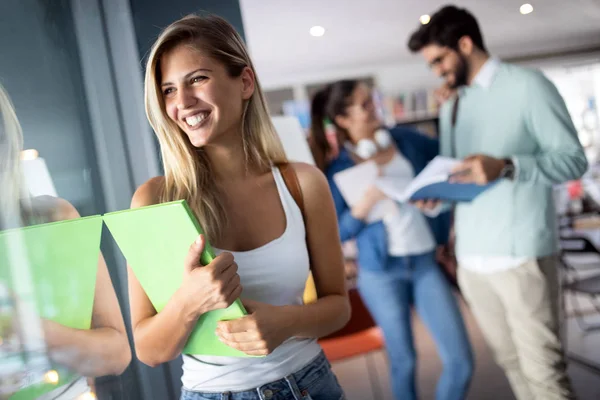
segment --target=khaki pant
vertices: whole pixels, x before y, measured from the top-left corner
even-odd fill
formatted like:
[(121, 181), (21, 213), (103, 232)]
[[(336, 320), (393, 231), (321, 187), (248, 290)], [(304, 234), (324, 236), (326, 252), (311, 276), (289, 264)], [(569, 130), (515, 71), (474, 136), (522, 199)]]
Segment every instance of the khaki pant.
[(566, 370), (566, 365), (559, 332), (560, 289), (557, 266), (559, 261), (556, 256), (531, 261), (510, 270), (489, 274), (481, 274), (458, 267), (458, 280), (461, 290), (494, 354), (495, 360), (503, 369), (518, 400), (575, 399)]

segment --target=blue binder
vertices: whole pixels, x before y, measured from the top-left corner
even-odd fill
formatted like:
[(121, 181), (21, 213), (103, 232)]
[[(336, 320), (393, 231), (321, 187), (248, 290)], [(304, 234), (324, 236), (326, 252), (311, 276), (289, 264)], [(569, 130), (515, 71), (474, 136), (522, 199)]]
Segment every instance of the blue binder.
[(495, 183), (485, 185), (467, 184), (451, 183), (447, 181), (435, 183), (422, 187), (410, 196), (410, 201), (425, 200), (431, 199), (440, 200), (448, 202), (470, 202), (482, 193), (492, 187)]
[(377, 186), (389, 197), (399, 202), (408, 202), (422, 200), (440, 200), (446, 202), (471, 202), (478, 196), (495, 185), (498, 181), (492, 182), (486, 185), (480, 185), (469, 183), (450, 182), (453, 175), (453, 169), (461, 162), (458, 160), (437, 156), (414, 178), (403, 176), (389, 176), (377, 178), (376, 181)]

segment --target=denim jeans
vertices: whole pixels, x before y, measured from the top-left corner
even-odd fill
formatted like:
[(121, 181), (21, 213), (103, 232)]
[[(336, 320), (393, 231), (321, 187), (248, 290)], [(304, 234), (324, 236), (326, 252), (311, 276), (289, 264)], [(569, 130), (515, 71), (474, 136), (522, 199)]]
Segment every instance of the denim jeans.
[(331, 369), (330, 365), (323, 352), (312, 361), (300, 370), (284, 378), (247, 391), (231, 392), (199, 392), (182, 389), (181, 400), (345, 400), (344, 393)]
[(432, 335), (443, 364), (443, 372), (438, 382), (436, 393), (436, 400), (460, 400), (465, 399), (473, 369), (473, 360), (471, 347), (457, 302), (446, 279), (440, 270), (433, 253), (404, 257), (391, 257), (388, 262), (388, 268), (383, 271), (371, 271), (363, 269), (359, 270), (358, 289), (365, 304), (383, 332), (391, 368), (391, 379), (393, 392), (396, 399), (413, 400), (418, 399), (415, 381), (416, 356), (411, 325), (411, 306), (415, 307), (416, 311)]

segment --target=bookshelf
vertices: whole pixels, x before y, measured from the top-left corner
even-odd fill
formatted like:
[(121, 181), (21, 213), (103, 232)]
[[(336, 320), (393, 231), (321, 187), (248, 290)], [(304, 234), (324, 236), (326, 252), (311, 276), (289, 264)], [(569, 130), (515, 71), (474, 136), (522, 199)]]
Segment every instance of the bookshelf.
[[(390, 127), (395, 126), (410, 126), (432, 137), (438, 137), (438, 120), (439, 106), (435, 98), (434, 89), (422, 89), (391, 94), (385, 93), (378, 87), (375, 77), (364, 76), (356, 79), (365, 82), (374, 89), (375, 102), (385, 125)], [(309, 83), (301, 85), (302, 98), (296, 98), (294, 88), (288, 87), (265, 91), (266, 98), (272, 115), (293, 115), (299, 118), (303, 128), (308, 132), (310, 121), (310, 99), (326, 83)]]
[(432, 137), (438, 137), (438, 127), (439, 105), (436, 100), (433, 88), (429, 90), (423, 89), (415, 91), (399, 93), (395, 95), (379, 95), (380, 108), (382, 111), (383, 120), (387, 126), (410, 126)]

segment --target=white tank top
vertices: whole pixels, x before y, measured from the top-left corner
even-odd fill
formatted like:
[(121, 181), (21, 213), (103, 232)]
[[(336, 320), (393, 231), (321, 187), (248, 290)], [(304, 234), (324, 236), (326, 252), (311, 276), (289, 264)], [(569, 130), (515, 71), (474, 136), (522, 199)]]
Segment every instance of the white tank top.
[[(402, 204), (397, 203), (395, 210), (384, 217), (384, 222), (388, 235), (388, 254), (396, 257), (422, 254), (434, 250), (436, 245), (435, 239), (425, 218), (421, 212), (414, 206), (408, 203)], [(409, 161), (398, 151), (389, 163), (383, 166), (383, 174), (387, 177), (393, 177), (405, 182), (408, 184), (415, 176), (413, 168)]]
[[(303, 304), (303, 295), (309, 271), (309, 256), (306, 244), (305, 229), (302, 214), (287, 188), (279, 170), (274, 166), (273, 174), (286, 217), (286, 227), (282, 236), (254, 250), (232, 253), (238, 265), (238, 272), (244, 289), (241, 297), (278, 306)], [(217, 392), (249, 390), (280, 379), (301, 369), (319, 354), (321, 349), (315, 339), (306, 339), (290, 338), (265, 358), (247, 358), (208, 356), (195, 356), (183, 355), (183, 371), (182, 382), (185, 389), (197, 391)], [(223, 252), (215, 249), (217, 253)]]

